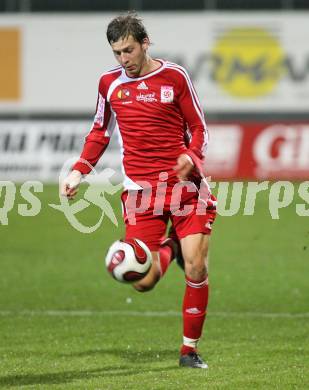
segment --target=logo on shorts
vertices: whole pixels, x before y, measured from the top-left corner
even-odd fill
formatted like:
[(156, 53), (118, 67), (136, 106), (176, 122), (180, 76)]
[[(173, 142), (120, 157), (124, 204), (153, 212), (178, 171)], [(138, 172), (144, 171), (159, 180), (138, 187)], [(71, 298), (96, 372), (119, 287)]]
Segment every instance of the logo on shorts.
[(211, 230), (212, 228), (210, 221), (209, 223), (208, 221), (205, 225), (205, 227)]
[(161, 102), (164, 103), (169, 103), (173, 102), (174, 96), (174, 91), (172, 86), (161, 86)]

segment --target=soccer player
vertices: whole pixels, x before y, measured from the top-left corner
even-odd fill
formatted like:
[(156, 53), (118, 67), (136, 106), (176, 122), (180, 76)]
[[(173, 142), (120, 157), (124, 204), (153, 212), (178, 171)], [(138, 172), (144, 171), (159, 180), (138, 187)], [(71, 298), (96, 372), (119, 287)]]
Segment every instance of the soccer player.
[[(186, 70), (176, 64), (160, 59), (151, 58), (148, 53), (150, 42), (147, 32), (141, 20), (136, 14), (128, 13), (127, 15), (116, 17), (109, 24), (107, 30), (107, 38), (119, 66), (103, 74), (99, 82), (96, 112), (92, 129), (86, 138), (81, 158), (73, 167), (71, 172), (62, 184), (62, 194), (72, 199), (77, 192), (83, 175), (90, 173), (89, 163), (94, 166), (98, 161), (108, 145), (113, 129), (118, 127), (123, 150), (124, 191), (121, 197), (123, 206), (126, 229), (126, 238), (137, 238), (146, 243), (152, 253), (153, 261), (150, 271), (143, 279), (133, 285), (136, 290), (142, 292), (151, 290), (165, 273), (174, 257), (184, 270), (186, 285), (183, 302), (183, 343), (180, 350), (179, 366), (196, 368), (208, 368), (198, 353), (197, 345), (202, 333), (208, 301), (208, 283), (207, 256), (209, 244), (209, 237), (215, 216), (215, 200), (213, 196), (207, 199), (207, 212), (197, 213), (199, 198), (198, 186), (201, 185), (203, 153), (208, 137), (204, 116), (196, 93)], [(147, 210), (135, 214), (134, 224), (130, 219), (137, 202), (141, 202), (146, 186), (150, 192), (150, 200)], [(180, 211), (187, 207), (192, 211), (187, 213), (171, 212), (175, 202), (172, 189), (185, 180), (180, 196)], [(169, 238), (165, 237), (168, 221), (172, 223)], [(195, 189), (187, 185), (189, 181)]]

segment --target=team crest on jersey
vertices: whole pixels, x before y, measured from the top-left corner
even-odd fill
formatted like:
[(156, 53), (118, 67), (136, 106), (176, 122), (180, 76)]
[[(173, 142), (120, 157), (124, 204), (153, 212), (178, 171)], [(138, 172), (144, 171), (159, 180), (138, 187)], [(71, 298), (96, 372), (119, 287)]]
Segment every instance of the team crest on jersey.
[(127, 89), (120, 89), (117, 93), (117, 97), (122, 100), (127, 99), (130, 95), (130, 91)]
[(174, 91), (172, 86), (161, 86), (161, 102), (164, 103), (169, 103), (173, 102), (174, 96)]

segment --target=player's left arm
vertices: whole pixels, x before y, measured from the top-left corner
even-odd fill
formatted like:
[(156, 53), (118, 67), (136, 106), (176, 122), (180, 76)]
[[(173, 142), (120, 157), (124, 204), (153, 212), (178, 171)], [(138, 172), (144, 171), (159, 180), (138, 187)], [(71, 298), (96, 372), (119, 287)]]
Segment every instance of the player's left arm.
[(202, 175), (202, 168), (204, 156), (204, 151), (208, 142), (208, 132), (202, 108), (198, 97), (188, 73), (182, 68), (181, 67), (177, 73), (178, 97), (178, 103), (184, 119), (188, 126), (192, 137), (189, 145), (186, 154), (180, 156), (177, 163), (179, 176), (183, 179), (188, 177), (194, 168)]

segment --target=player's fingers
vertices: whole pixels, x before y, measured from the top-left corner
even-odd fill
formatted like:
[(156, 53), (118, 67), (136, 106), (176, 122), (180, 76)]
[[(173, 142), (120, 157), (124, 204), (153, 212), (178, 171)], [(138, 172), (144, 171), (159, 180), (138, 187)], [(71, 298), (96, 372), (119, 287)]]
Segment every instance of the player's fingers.
[(180, 171), (184, 169), (185, 169), (185, 168), (187, 164), (187, 162), (182, 160), (180, 160), (174, 168), (175, 170), (179, 172)]
[(77, 188), (69, 188), (67, 192), (67, 195), (70, 196), (75, 196), (77, 194), (78, 190)]
[(187, 179), (187, 174), (186, 170), (182, 170), (178, 172), (177, 175), (178, 178), (183, 181)]
[(179, 172), (178, 170), (178, 177), (183, 181), (188, 180), (189, 177), (193, 169), (193, 166), (189, 163), (190, 164), (186, 164)]
[(178, 177), (181, 173), (182, 175), (183, 167), (181, 167), (177, 165), (177, 167), (176, 165), (174, 169), (176, 172), (176, 173)]
[(181, 170), (182, 174), (188, 175), (192, 168), (190, 164), (186, 164), (186, 166), (185, 164)]
[(78, 190), (76, 189), (70, 192), (70, 196), (74, 196), (73, 197), (77, 194)]
[(74, 199), (74, 198), (76, 195), (78, 191), (78, 189), (76, 188), (72, 189), (70, 189), (67, 194), (68, 199), (70, 200)]
[(64, 181), (60, 183), (60, 194), (64, 196), (65, 194), (66, 196), (66, 184)]
[(174, 169), (177, 173), (177, 177), (182, 181), (187, 180), (190, 173), (193, 168), (192, 164), (185, 154), (178, 157), (177, 164), (174, 168)]
[(61, 187), (60, 191), (61, 195), (67, 197), (71, 196), (73, 191), (75, 191), (75, 189), (71, 188), (70, 188), (68, 184), (64, 182), (64, 183), (61, 184)]

